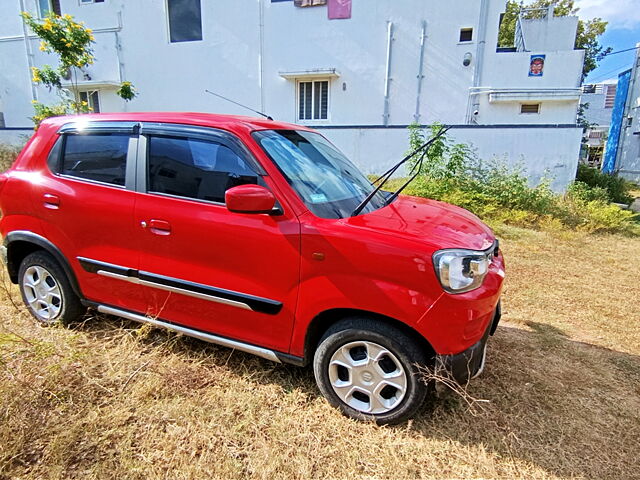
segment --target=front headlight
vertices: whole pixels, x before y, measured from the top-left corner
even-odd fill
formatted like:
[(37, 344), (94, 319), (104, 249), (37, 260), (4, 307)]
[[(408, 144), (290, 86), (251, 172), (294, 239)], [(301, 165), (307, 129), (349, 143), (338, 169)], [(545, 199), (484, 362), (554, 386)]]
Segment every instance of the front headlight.
[(494, 255), (492, 251), (478, 251), (459, 249), (438, 250), (433, 256), (433, 261), (436, 273), (444, 290), (450, 293), (463, 293), (480, 287), (488, 271)]

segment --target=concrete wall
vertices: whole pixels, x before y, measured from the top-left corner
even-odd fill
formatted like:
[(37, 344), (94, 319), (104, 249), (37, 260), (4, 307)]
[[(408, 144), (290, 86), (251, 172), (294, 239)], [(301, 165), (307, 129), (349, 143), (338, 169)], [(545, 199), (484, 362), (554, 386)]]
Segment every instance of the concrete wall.
[(617, 159), (615, 169), (621, 176), (635, 182), (640, 182), (640, 48), (637, 52), (636, 60), (631, 75), (628, 94), (625, 108), (621, 133), (619, 142)]
[[(578, 128), (535, 128), (466, 126), (451, 129), (447, 135), (455, 142), (468, 144), (479, 158), (486, 161), (494, 160), (513, 168), (523, 168), (533, 186), (545, 177), (552, 179), (552, 189), (562, 192), (575, 177), (582, 130)], [(326, 128), (319, 131), (334, 143), (365, 172), (377, 174), (385, 171), (402, 158), (408, 148), (408, 133), (406, 129), (396, 128), (338, 129)], [(568, 150), (567, 145), (575, 146), (575, 151)]]
[(574, 48), (576, 32), (578, 24), (578, 16), (557, 17), (549, 16), (546, 21), (530, 20), (523, 20), (522, 25), (523, 34), (525, 39), (525, 46), (527, 50), (534, 51), (538, 50), (547, 51), (570, 50)]
[[(576, 116), (577, 100), (559, 101), (555, 101), (549, 100), (541, 101), (535, 98), (521, 101), (510, 101), (490, 102), (488, 94), (479, 95), (478, 117), (480, 125), (488, 123), (483, 121), (489, 116), (492, 120), (491, 124), (551, 124), (555, 123), (562, 124), (573, 124), (576, 120)], [(539, 113), (521, 113), (521, 103), (540, 103)]]
[(0, 98), (2, 102), (5, 121), (6, 126), (27, 126), (31, 124), (28, 117), (33, 115), (31, 87), (31, 78), (23, 34), (21, 19), (19, 16), (20, 10), (19, 2), (15, 1), (6, 2), (2, 3), (2, 13), (0, 17)]
[(585, 112), (585, 117), (588, 122), (603, 127), (608, 127), (611, 122), (612, 108), (605, 108), (605, 103), (606, 93), (594, 93), (590, 94), (582, 94), (580, 101), (580, 103), (589, 103), (588, 107)]
[[(418, 104), (420, 123), (533, 125), (574, 123), (578, 96), (569, 93), (558, 99), (553, 92), (577, 88), (583, 53), (561, 45), (544, 52), (547, 56), (543, 78), (528, 77), (529, 52), (496, 53), (499, 18), (505, 7), (505, 0), (451, 0), (444, 2), (417, 0), (354, 0), (351, 20), (328, 20), (326, 7), (296, 8), (291, 1), (273, 2), (266, 0), (220, 0), (202, 3), (203, 41), (169, 43), (166, 4), (160, 0), (110, 0), (96, 4), (81, 4), (76, 0), (61, 0), (62, 11), (84, 22), (94, 30), (96, 64), (86, 69), (92, 80), (79, 82), (85, 89), (101, 83), (100, 97), (102, 111), (199, 111), (247, 115), (248, 111), (204, 92), (208, 89), (263, 111), (280, 120), (296, 122), (296, 79), (283, 78), (280, 73), (318, 69), (335, 69), (338, 75), (329, 82), (329, 119), (300, 122), (313, 126), (349, 126), (351, 131), (330, 131), (345, 138), (371, 137), (371, 133), (361, 133), (357, 126), (379, 126), (383, 124), (388, 24), (393, 24), (390, 65), (388, 125), (405, 125), (413, 121)], [(20, 0), (3, 0), (12, 4), (0, 22), (0, 62), (8, 67), (0, 69), (0, 93), (7, 126), (30, 126), (31, 90), (25, 45), (18, 13)], [(495, 137), (495, 131), (479, 130), (472, 139), (482, 154), (507, 153), (512, 160), (524, 153), (527, 162), (537, 162), (538, 154), (527, 129), (514, 129), (509, 135)], [(488, 90), (526, 91), (524, 99), (541, 103), (540, 115), (520, 115), (520, 101), (490, 102)], [(580, 139), (573, 143), (573, 135), (553, 135), (546, 141), (559, 158), (577, 154)], [(395, 157), (406, 148), (406, 134), (380, 128), (375, 140), (387, 144)], [(373, 151), (349, 148), (354, 160), (371, 172), (387, 157), (376, 158)], [(115, 96), (113, 85), (125, 79), (133, 82), (141, 94), (129, 104)], [(426, 22), (422, 92), (418, 103), (418, 78), (422, 22)], [(38, 39), (30, 38), (34, 63), (39, 66), (50, 60), (38, 50)], [(459, 42), (460, 28), (474, 28), (471, 42)], [(572, 33), (555, 32), (556, 19), (550, 19), (544, 34), (566, 36)], [(45, 102), (55, 100), (45, 88), (37, 87), (38, 97)], [(26, 9), (34, 11), (36, 0), (24, 0)], [(463, 66), (465, 54), (471, 55), (470, 65)], [(504, 139), (505, 145), (496, 147), (496, 138)]]
[(33, 128), (27, 129), (4, 129), (0, 128), (0, 144), (19, 145), (23, 145), (31, 136), (34, 132)]

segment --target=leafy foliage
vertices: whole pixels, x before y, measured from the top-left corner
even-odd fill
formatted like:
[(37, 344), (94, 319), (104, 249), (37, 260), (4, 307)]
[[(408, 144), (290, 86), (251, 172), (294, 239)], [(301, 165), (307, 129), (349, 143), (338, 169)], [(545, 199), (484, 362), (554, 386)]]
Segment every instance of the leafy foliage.
[(505, 11), (500, 24), (500, 28), (498, 34), (498, 47), (513, 47), (514, 44), (516, 25), (521, 6), (517, 1), (510, 0), (506, 2)]
[[(517, 19), (522, 8), (541, 9), (554, 5), (554, 15), (559, 16), (575, 15), (579, 10), (575, 5), (575, 0), (536, 0), (525, 6), (513, 0), (508, 0), (498, 36), (498, 45), (502, 47), (513, 46)], [(575, 44), (575, 49), (585, 49), (585, 57), (582, 75), (583, 79), (593, 70), (597, 67), (599, 61), (611, 52), (611, 48), (604, 48), (599, 42), (598, 38), (605, 33), (607, 22), (598, 17), (586, 21), (579, 19), (577, 28)], [(543, 12), (528, 12), (526, 18), (535, 18), (540, 16)]]
[(126, 101), (130, 101), (137, 96), (137, 92), (135, 88), (130, 81), (123, 81), (120, 86), (116, 93), (118, 95)]
[(94, 63), (94, 59), (92, 47), (95, 39), (91, 29), (85, 27), (83, 22), (76, 23), (71, 15), (59, 16), (51, 12), (41, 21), (35, 18), (27, 12), (22, 12), (21, 15), (25, 22), (41, 40), (39, 50), (57, 55), (61, 64), (56, 68), (46, 65), (41, 69), (33, 66), (33, 83), (42, 83), (50, 88), (60, 88), (62, 79), (73, 67), (84, 68)]
[[(501, 223), (532, 228), (570, 229), (595, 233), (617, 232), (640, 235), (640, 226), (634, 219), (634, 214), (610, 204), (609, 192), (605, 188), (580, 181), (572, 184), (564, 196), (551, 191), (549, 179), (545, 179), (536, 186), (530, 186), (523, 167), (515, 168), (509, 167), (499, 160), (484, 162), (477, 158), (467, 145), (453, 143), (444, 135), (434, 143), (436, 150), (430, 157), (428, 163), (414, 183), (409, 186), (406, 193), (451, 203), (469, 210), (490, 223)], [(424, 142), (425, 134), (414, 124), (409, 130), (412, 150)], [(437, 131), (438, 127), (431, 126), (431, 132)]]
[(6, 171), (12, 164), (17, 157), (20, 152), (21, 148), (20, 146), (9, 145), (0, 143), (0, 172)]
[[(55, 89), (60, 99), (58, 103), (51, 105), (46, 105), (36, 101), (33, 102), (35, 112), (32, 118), (36, 128), (47, 117), (71, 114), (90, 113), (91, 109), (86, 102), (80, 100), (77, 81), (78, 69), (83, 69), (94, 63), (93, 46), (95, 40), (92, 30), (86, 27), (83, 22), (76, 22), (71, 15), (60, 16), (51, 12), (42, 20), (37, 19), (27, 12), (21, 12), (24, 21), (41, 40), (40, 45), (40, 50), (58, 56), (59, 64), (56, 68), (49, 65), (32, 68), (32, 81), (36, 84), (40, 83), (51, 90)], [(131, 82), (123, 82), (116, 93), (127, 101), (132, 100), (137, 94)], [(74, 84), (72, 97), (62, 86), (62, 79), (71, 77)]]
[(629, 194), (632, 184), (621, 177), (614, 175), (604, 173), (598, 169), (587, 166), (583, 164), (579, 164), (577, 173), (576, 180), (583, 183), (591, 188), (599, 188), (607, 192), (608, 197), (608, 201), (619, 203), (628, 204), (632, 202), (634, 198)]
[[(421, 170), (424, 174), (432, 178), (438, 179), (443, 178), (452, 178), (460, 173), (464, 165), (465, 160), (471, 153), (466, 144), (454, 144), (445, 134), (435, 140), (431, 145), (426, 154), (426, 158)], [(408, 126), (409, 132), (410, 153), (418, 149), (428, 140), (424, 131), (418, 123), (413, 123)], [(443, 128), (442, 124), (436, 122), (430, 126), (429, 138), (434, 137)], [(419, 159), (414, 157), (410, 162), (410, 169), (413, 170)]]
[(608, 203), (610, 202), (608, 191), (600, 187), (590, 187), (587, 183), (580, 181), (574, 181), (569, 187), (566, 194), (575, 201), (589, 202), (594, 201), (598, 201)]
[(32, 102), (34, 109), (34, 115), (31, 119), (37, 127), (44, 119), (51, 117), (84, 113), (90, 113), (91, 109), (88, 105), (86, 101), (77, 101), (63, 97), (59, 103), (48, 105), (35, 101)]

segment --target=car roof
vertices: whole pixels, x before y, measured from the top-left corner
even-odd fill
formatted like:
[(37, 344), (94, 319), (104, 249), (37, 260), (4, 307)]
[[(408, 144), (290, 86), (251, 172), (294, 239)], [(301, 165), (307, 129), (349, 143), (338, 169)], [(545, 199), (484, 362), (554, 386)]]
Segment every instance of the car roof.
[(82, 121), (116, 121), (139, 122), (168, 123), (192, 125), (222, 129), (238, 133), (242, 131), (248, 133), (258, 130), (283, 129), (290, 130), (312, 130), (304, 126), (256, 117), (190, 112), (128, 112), (124, 113), (109, 113), (74, 115), (48, 118), (43, 122), (55, 126), (61, 126), (68, 123)]

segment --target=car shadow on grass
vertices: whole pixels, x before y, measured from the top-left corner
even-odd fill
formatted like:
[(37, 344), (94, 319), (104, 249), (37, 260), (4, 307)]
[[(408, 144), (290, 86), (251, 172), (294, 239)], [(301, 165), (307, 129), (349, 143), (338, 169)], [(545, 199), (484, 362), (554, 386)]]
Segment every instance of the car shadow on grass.
[[(640, 394), (640, 357), (572, 340), (561, 329), (541, 323), (527, 322), (527, 328), (501, 325), (489, 345), (485, 372), (467, 386), (467, 400), (456, 394), (446, 393), (429, 399), (409, 426), (409, 430), (428, 438), (476, 448), (521, 466), (535, 465), (553, 475), (595, 478), (630, 478), (637, 474), (636, 450), (640, 437), (640, 412), (637, 407)], [(166, 349), (171, 353), (215, 367), (223, 366), (236, 375), (247, 378), (256, 384), (277, 385), (285, 392), (298, 391), (312, 399), (319, 397), (311, 369), (278, 364), (257, 357), (158, 329), (147, 328), (126, 320), (100, 315), (76, 327), (94, 338), (114, 338), (126, 331), (148, 350)], [(406, 435), (407, 424), (393, 427), (401, 435)]]
[(640, 390), (640, 357), (572, 340), (561, 329), (540, 323), (526, 322), (530, 330), (501, 325), (489, 344), (486, 368), (483, 374), (467, 386), (471, 408), (463, 398), (451, 394), (428, 401), (411, 427), (423, 435), (466, 445), (478, 446), (501, 457), (536, 465), (555, 475), (594, 478), (630, 478), (637, 474), (637, 458), (634, 452), (640, 440), (640, 412), (637, 407)]

